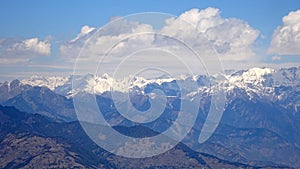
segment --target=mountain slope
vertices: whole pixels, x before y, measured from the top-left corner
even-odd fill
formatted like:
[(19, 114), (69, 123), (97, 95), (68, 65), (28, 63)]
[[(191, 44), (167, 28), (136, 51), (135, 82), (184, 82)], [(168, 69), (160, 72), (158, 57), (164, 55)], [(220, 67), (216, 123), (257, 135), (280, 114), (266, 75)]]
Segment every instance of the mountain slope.
[(35, 86), (30, 88), (16, 96), (10, 99), (3, 103), (3, 105), (12, 106), (14, 106), (19, 109), (26, 112), (29, 112), (41, 114), (58, 121), (73, 121), (76, 119), (76, 115), (73, 106), (72, 100), (68, 99), (63, 96), (57, 94), (45, 87), (39, 87)]
[[(0, 106), (1, 127), (0, 134), (0, 147), (2, 148), (0, 152), (1, 160), (1, 168), (39, 168), (43, 166), (58, 168), (150, 168), (170, 168), (168, 167), (177, 168), (254, 168), (244, 164), (228, 162), (206, 154), (195, 152), (182, 144), (180, 144), (171, 150), (158, 156), (142, 159), (133, 159), (116, 156), (105, 151), (93, 143), (85, 134), (80, 127), (79, 122), (65, 123), (59, 123), (51, 121), (39, 115), (29, 114), (23, 113), (12, 107), (4, 107)], [(118, 127), (120, 131), (130, 131), (130, 128), (124, 129)]]
[(31, 87), (30, 85), (22, 83), (18, 80), (14, 80), (10, 82), (8, 82), (0, 83), (0, 94), (1, 92), (0, 99), (0, 104), (6, 101), (11, 98), (12, 98), (21, 93), (24, 91), (25, 91)]

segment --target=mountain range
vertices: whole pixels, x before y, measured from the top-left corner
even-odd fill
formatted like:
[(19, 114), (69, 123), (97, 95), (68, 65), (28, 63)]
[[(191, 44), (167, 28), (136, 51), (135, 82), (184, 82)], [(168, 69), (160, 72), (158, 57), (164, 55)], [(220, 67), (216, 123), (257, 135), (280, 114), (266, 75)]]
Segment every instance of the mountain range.
[[(122, 78), (113, 78), (106, 74), (98, 76), (94, 75), (74, 75), (67, 77), (46, 77), (34, 76), (28, 79), (13, 80), (0, 83), (1, 127), (1, 168), (33, 168), (36, 160), (38, 165), (54, 164), (61, 168), (77, 167), (132, 168), (134, 164), (138, 164), (145, 168), (166, 167), (182, 168), (197, 167), (213, 168), (290, 167), (300, 167), (300, 67), (278, 69), (256, 68), (227, 73), (221, 75), (206, 75), (167, 77), (163, 77), (152, 79), (131, 76)], [(135, 137), (144, 137), (164, 132), (173, 124), (178, 114), (181, 102), (197, 102), (199, 106), (197, 117), (193, 126), (185, 138), (175, 147), (166, 153), (143, 160), (132, 159), (116, 156), (107, 152), (91, 141), (80, 127), (74, 107), (73, 98), (81, 93), (85, 93), (95, 95), (97, 103), (106, 121), (121, 133)], [(145, 111), (151, 107), (150, 102), (161, 95), (152, 91), (157, 89), (162, 91), (167, 99), (164, 111), (159, 118), (147, 123), (139, 123), (127, 119), (119, 113), (116, 104), (128, 104), (127, 95), (135, 109)], [(199, 143), (198, 138), (208, 116), (213, 94), (220, 90), (225, 91), (224, 109), (221, 120), (216, 130), (206, 142)], [(190, 90), (193, 83), (197, 84), (197, 90)]]

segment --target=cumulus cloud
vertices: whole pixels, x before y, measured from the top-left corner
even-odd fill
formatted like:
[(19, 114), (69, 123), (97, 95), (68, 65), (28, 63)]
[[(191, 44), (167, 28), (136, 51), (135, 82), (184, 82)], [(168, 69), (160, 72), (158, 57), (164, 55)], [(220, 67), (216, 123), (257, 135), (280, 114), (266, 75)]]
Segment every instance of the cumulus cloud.
[[(165, 24), (162, 29), (157, 32), (164, 33), (178, 38), (182, 38), (186, 42), (194, 42), (195, 44), (201, 42), (197, 37), (204, 33), (219, 55), (221, 55), (223, 60), (239, 60), (248, 59), (254, 56), (255, 54), (252, 49), (253, 44), (259, 35), (259, 31), (253, 28), (247, 23), (241, 20), (233, 18), (222, 18), (220, 10), (215, 8), (207, 8), (202, 10), (196, 9), (192, 9), (183, 13), (177, 18), (170, 18), (165, 21)], [(98, 37), (96, 43), (101, 44), (104, 49), (110, 45), (108, 42), (112, 39), (118, 39), (122, 40), (132, 33), (147, 32), (153, 32), (153, 28), (149, 25), (136, 22), (131, 22), (116, 18), (115, 22), (111, 22), (108, 26), (102, 28), (101, 33), (97, 34)], [(74, 57), (77, 56), (80, 49), (77, 49), (82, 45), (84, 40), (91, 36), (91, 32), (95, 32), (95, 28), (84, 26), (76, 38), (62, 45), (60, 49), (63, 56), (70, 55)], [(145, 39), (139, 38), (134, 41), (133, 40), (128, 42), (120, 43), (120, 47), (124, 48), (134, 44), (137, 45), (143, 45), (150, 37), (145, 36)]]
[(300, 10), (295, 11), (291, 12), (288, 15), (283, 17), (282, 21), (282, 25), (278, 27), (277, 28), (274, 32), (272, 38), (271, 44), (269, 49), (268, 52), (280, 55), (300, 55)]
[[(64, 43), (60, 47), (61, 57), (74, 62), (80, 53), (80, 63), (87, 62), (93, 60), (95, 65), (86, 65), (87, 68), (96, 67), (100, 57), (107, 54), (109, 51), (110, 57), (110, 61), (104, 60), (103, 62), (108, 64), (110, 68), (118, 67), (121, 60), (133, 53), (136, 62), (130, 65), (126, 71), (135, 67), (147, 67), (150, 61), (157, 61), (152, 63), (156, 66), (160, 63), (162, 67), (172, 65), (174, 69), (181, 70), (176, 66), (180, 63), (170, 59), (172, 54), (175, 56), (185, 56), (180, 58), (180, 62), (189, 64), (188, 67), (199, 70), (199, 58), (195, 57), (193, 52), (184, 46), (186, 45), (198, 52), (203, 56), (202, 61), (206, 63), (215, 63), (220, 61), (215, 57), (217, 53), (222, 61), (244, 61), (253, 60), (255, 55), (252, 49), (253, 44), (259, 36), (259, 31), (253, 28), (247, 22), (234, 18), (222, 18), (220, 9), (212, 8), (207, 8), (202, 10), (196, 9), (192, 9), (183, 13), (177, 18), (169, 16), (167, 20), (163, 17), (151, 18), (144, 23), (141, 17), (130, 16), (123, 18), (115, 18), (108, 24), (98, 30), (88, 26), (83, 26), (79, 34), (73, 39)], [(158, 29), (154, 29), (150, 21), (157, 21), (154, 25), (158, 23), (164, 23)], [(151, 48), (160, 49), (154, 52), (143, 51)], [(211, 67), (219, 68), (219, 65), (215, 64)], [(136, 56), (141, 55), (139, 60)]]
[(32, 39), (27, 39), (20, 42), (18, 42), (14, 44), (7, 49), (8, 52), (31, 52), (37, 55), (48, 55), (50, 54), (50, 50), (51, 46), (49, 42), (47, 41), (39, 41), (38, 38), (30, 38)]
[(37, 38), (29, 38), (31, 39), (27, 39), (19, 41), (14, 39), (1, 39), (0, 42), (0, 47), (1, 45), (0, 52), (0, 57), (1, 63), (13, 63), (18, 62), (27, 61), (32, 58), (39, 56), (49, 56), (51, 53), (51, 45), (49, 41), (47, 40), (41, 41)]
[[(241, 20), (233, 18), (222, 18), (220, 14), (220, 10), (215, 8), (207, 8), (203, 10), (193, 9), (182, 14), (176, 19), (174, 18), (167, 20), (166, 25), (162, 31), (165, 32), (173, 32), (174, 36), (178, 36), (185, 37), (185, 41), (190, 41), (198, 43), (202, 41), (197, 40), (198, 34), (201, 33), (205, 34), (210, 43), (211, 43), (223, 60), (237, 60), (237, 61), (251, 58), (256, 55), (252, 50), (252, 46), (259, 34), (259, 31), (253, 28), (247, 23)], [(190, 30), (193, 27), (187, 27), (186, 28), (187, 24), (182, 24), (183, 20), (193, 25), (197, 28), (196, 31)]]

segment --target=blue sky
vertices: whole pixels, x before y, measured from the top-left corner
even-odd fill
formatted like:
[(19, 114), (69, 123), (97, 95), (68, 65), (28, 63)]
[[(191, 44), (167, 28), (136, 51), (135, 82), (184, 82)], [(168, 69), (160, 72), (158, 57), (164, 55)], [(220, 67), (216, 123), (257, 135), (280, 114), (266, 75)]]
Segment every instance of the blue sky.
[[(76, 37), (82, 27), (85, 25), (98, 28), (109, 22), (112, 17), (119, 16), (124, 16), (135, 13), (150, 12), (159, 12), (168, 13), (178, 16), (184, 12), (194, 8), (203, 9), (210, 7), (220, 9), (222, 18), (237, 18), (249, 24), (254, 29), (259, 30), (260, 34), (253, 45), (257, 47), (256, 51), (258, 55), (270, 55), (265, 52), (271, 43), (273, 31), (282, 24), (282, 18), (287, 15), (292, 11), (296, 11), (300, 9), (300, 1), (296, 0), (250, 0), (246, 1), (236, 0), (188, 0), (184, 1), (174, 0), (157, 1), (151, 0), (135, 0), (121, 1), (109, 0), (93, 1), (89, 0), (85, 1), (47, 0), (48, 1), (28, 0), (24, 1), (8, 0), (2, 0), (0, 3), (0, 18), (1, 22), (0, 35), (0, 39), (22, 39), (37, 38), (41, 40), (49, 39), (51, 43), (51, 58), (33, 59), (36, 61), (53, 61), (53, 58), (57, 58), (59, 54), (58, 50), (61, 43), (68, 41)], [(8, 73), (12, 71), (14, 65), (6, 64), (0, 71)], [(299, 61), (294, 56), (287, 61)], [(289, 53), (285, 54), (276, 53), (272, 55), (290, 55)], [(37, 68), (29, 70), (35, 72)], [(0, 49), (6, 48), (3, 44)], [(266, 58), (260, 60), (268, 60), (267, 56)]]
[(21, 1), (19, 0), (2, 0), (0, 8), (0, 18), (2, 22), (0, 32), (0, 37), (44, 37), (49, 35), (61, 37), (73, 36), (76, 35), (82, 25), (101, 26), (109, 21), (112, 16), (125, 16), (133, 13), (148, 12), (158, 12), (169, 13), (174, 15), (178, 15), (183, 12), (192, 8), (200, 8), (215, 7), (221, 9), (222, 16), (239, 18), (246, 21), (251, 25), (260, 30), (269, 37), (277, 26), (281, 24), (281, 19), (291, 11), (296, 10), (300, 8), (300, 2), (296, 0), (253, 0), (249, 1), (231, 0), (222, 1), (220, 0), (188, 0), (184, 1), (174, 0), (159, 1), (147, 0), (142, 1), (138, 0), (121, 1), (111, 0), (106, 0), (96, 1), (88, 0), (83, 2), (78, 0), (71, 1), (63, 0), (44, 1), (32, 0)]

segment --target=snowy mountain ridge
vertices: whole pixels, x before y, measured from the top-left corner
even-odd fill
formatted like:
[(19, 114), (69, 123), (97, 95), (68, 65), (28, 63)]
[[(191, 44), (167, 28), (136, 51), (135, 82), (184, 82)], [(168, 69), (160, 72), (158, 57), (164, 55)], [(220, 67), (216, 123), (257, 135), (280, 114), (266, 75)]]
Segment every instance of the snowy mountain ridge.
[[(21, 80), (21, 83), (25, 85), (38, 86), (44, 86), (54, 91), (59, 94), (71, 97), (78, 92), (82, 91), (94, 94), (101, 94), (108, 91), (116, 91), (125, 93), (132, 89), (143, 91), (147, 85), (164, 85), (174, 90), (178, 90), (178, 86), (174, 85), (174, 82), (182, 81), (186, 82), (184, 88), (189, 89), (189, 83), (197, 83), (199, 87), (199, 91), (191, 91), (195, 93), (202, 92), (208, 88), (212, 88), (216, 87), (216, 84), (221, 85), (229, 93), (236, 88), (244, 89), (249, 97), (253, 97), (253, 93), (260, 96), (266, 95), (271, 98), (276, 92), (275, 90), (279, 87), (285, 86), (292, 88), (297, 88), (300, 84), (300, 67), (293, 67), (291, 68), (285, 68), (277, 70), (268, 68), (253, 68), (246, 70), (242, 70), (228, 75), (224, 75), (224, 80), (220, 81), (216, 80), (215, 76), (200, 75), (192, 77), (182, 75), (174, 78), (172, 77), (165, 77), (153, 79), (148, 79), (141, 77), (130, 76), (122, 78), (115, 79), (107, 74), (104, 74), (100, 76), (96, 76), (89, 74), (84, 76), (74, 75), (66, 77), (49, 77), (33, 76), (28, 79)], [(72, 80), (76, 81), (76, 86), (72, 86)], [(281, 97), (277, 92), (277, 97)]]

